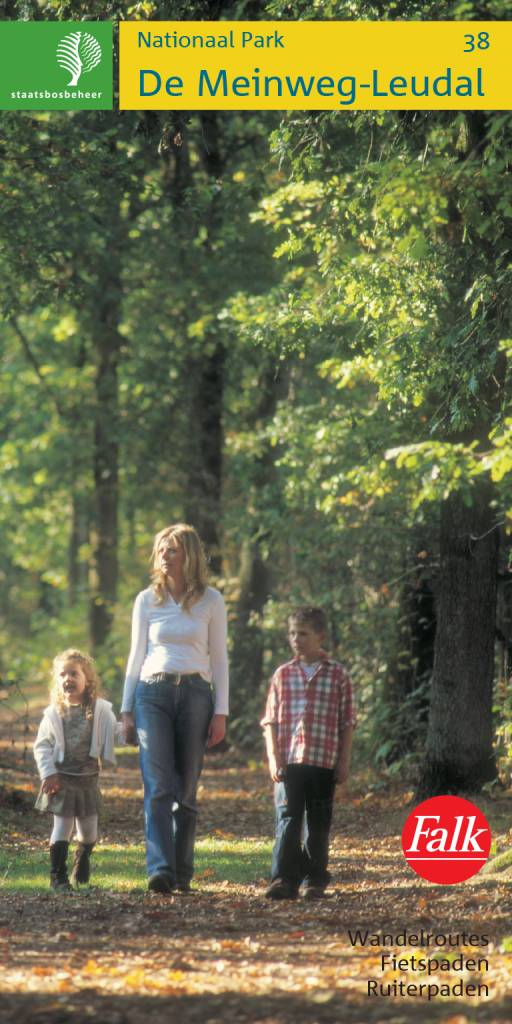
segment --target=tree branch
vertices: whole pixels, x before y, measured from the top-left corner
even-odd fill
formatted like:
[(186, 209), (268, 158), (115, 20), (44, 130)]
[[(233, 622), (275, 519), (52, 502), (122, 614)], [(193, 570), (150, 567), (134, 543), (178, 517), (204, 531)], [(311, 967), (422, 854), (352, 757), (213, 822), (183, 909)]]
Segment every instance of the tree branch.
[(65, 413), (59, 402), (57, 397), (53, 390), (49, 385), (41, 371), (39, 364), (31, 349), (27, 338), (14, 317), (8, 317), (8, 321), (18, 337), (27, 360), (35, 372), (38, 379), (41, 385), (54, 406), (59, 416), (63, 419), (65, 418)]

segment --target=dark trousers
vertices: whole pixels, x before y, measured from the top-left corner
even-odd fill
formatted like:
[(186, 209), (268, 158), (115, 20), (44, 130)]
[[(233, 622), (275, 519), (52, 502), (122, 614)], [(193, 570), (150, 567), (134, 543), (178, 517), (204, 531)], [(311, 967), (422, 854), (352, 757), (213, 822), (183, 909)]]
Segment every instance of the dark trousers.
[(298, 888), (302, 881), (309, 885), (325, 887), (329, 882), (330, 875), (327, 869), (329, 838), (335, 786), (334, 770), (304, 764), (291, 764), (286, 767), (283, 780), (275, 785), (276, 835), (273, 851), (271, 875), (272, 880), (279, 878)]

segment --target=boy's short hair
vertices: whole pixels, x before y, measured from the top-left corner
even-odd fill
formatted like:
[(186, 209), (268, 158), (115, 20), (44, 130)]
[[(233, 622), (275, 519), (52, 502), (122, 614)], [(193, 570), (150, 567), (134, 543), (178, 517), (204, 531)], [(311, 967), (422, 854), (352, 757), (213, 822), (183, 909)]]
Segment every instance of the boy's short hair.
[(309, 626), (317, 633), (327, 633), (328, 629), (327, 618), (325, 612), (321, 608), (310, 605), (305, 605), (297, 608), (288, 615), (288, 626), (292, 621), (302, 625)]

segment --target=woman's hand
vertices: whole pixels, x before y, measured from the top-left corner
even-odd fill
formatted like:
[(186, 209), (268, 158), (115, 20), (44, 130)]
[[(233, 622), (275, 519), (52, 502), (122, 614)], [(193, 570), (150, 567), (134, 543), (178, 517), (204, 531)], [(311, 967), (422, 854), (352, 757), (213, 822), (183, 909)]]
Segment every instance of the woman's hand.
[(137, 737), (134, 714), (131, 712), (121, 712), (121, 719), (124, 741), (128, 745), (136, 745), (137, 741)]
[(212, 747), (218, 744), (224, 739), (226, 731), (226, 716), (221, 714), (214, 714), (209, 727), (207, 746)]
[(43, 780), (42, 785), (42, 792), (49, 795), (53, 795), (57, 793), (61, 788), (61, 784), (57, 773), (49, 776)]

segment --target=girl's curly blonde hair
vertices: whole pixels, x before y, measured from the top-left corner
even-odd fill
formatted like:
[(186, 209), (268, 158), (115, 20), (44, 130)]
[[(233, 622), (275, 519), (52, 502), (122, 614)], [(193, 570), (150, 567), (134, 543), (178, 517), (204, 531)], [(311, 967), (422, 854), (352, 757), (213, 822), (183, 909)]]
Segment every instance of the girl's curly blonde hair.
[(50, 691), (50, 699), (52, 704), (61, 715), (66, 711), (68, 706), (59, 677), (59, 670), (66, 662), (76, 662), (83, 672), (87, 683), (82, 700), (83, 705), (86, 711), (87, 717), (92, 717), (96, 699), (99, 694), (101, 684), (94, 661), (90, 656), (77, 649), (69, 648), (58, 654), (54, 659), (52, 667), (52, 687)]
[(202, 597), (208, 585), (208, 571), (206, 557), (202, 543), (195, 528), (187, 524), (177, 523), (164, 528), (155, 537), (151, 558), (152, 568), (151, 574), (152, 588), (158, 605), (165, 602), (169, 595), (166, 583), (166, 578), (159, 566), (159, 552), (162, 544), (172, 539), (176, 541), (182, 548), (185, 556), (183, 568), (185, 585), (185, 592), (182, 602), (183, 609), (188, 611), (189, 607)]

